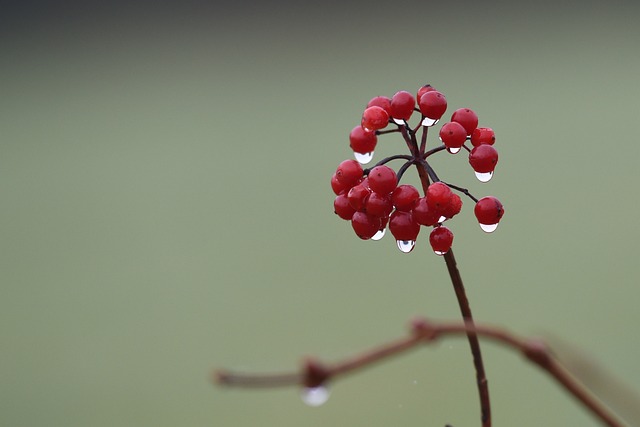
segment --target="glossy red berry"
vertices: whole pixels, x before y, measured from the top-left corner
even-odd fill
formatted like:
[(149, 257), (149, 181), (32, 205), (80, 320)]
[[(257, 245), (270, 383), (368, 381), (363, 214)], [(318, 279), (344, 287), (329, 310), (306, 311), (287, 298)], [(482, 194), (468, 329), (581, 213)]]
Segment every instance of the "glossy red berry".
[(437, 224), (441, 215), (434, 208), (429, 206), (428, 202), (426, 197), (422, 197), (417, 200), (416, 204), (412, 210), (413, 217), (419, 224), (427, 226), (433, 226)]
[(428, 91), (421, 96), (419, 102), (419, 109), (424, 116), (432, 120), (439, 120), (447, 109), (447, 100), (443, 94), (436, 90), (431, 91)]
[(432, 85), (428, 84), (426, 84), (419, 88), (416, 95), (416, 103), (419, 104), (420, 100), (421, 97), (427, 92), (436, 90)]
[(433, 229), (430, 234), (429, 239), (431, 246), (435, 253), (439, 255), (443, 255), (449, 251), (452, 245), (453, 240), (454, 236), (450, 229), (444, 226), (438, 226)]
[(338, 195), (348, 190), (349, 189), (338, 181), (336, 173), (334, 173), (331, 178), (331, 186), (334, 193), (334, 194)]
[(453, 218), (456, 215), (461, 212), (462, 204), (462, 200), (458, 194), (452, 193), (449, 203), (442, 211), (442, 215), (449, 219)]
[(371, 194), (371, 190), (361, 183), (351, 188), (348, 192), (347, 196), (349, 203), (354, 210), (359, 211), (364, 210), (367, 197)]
[(365, 130), (372, 131), (378, 130), (383, 128), (387, 126), (389, 119), (389, 115), (382, 107), (376, 106), (372, 106), (367, 108), (366, 108), (362, 116), (361, 125)]
[(377, 142), (377, 137), (375, 132), (365, 130), (362, 126), (357, 126), (352, 129), (349, 135), (350, 146), (352, 150), (356, 153), (368, 153), (373, 152), (376, 146)]
[(442, 126), (439, 132), (440, 139), (448, 149), (453, 150), (459, 150), (463, 146), (465, 141), (466, 141), (467, 133), (464, 127), (460, 123), (456, 122), (448, 122)]
[(365, 211), (369, 214), (373, 216), (380, 217), (388, 217), (393, 210), (393, 206), (391, 196), (387, 195), (381, 195), (377, 193), (373, 192), (366, 199), (365, 207)]
[(352, 217), (351, 220), (352, 227), (357, 236), (363, 240), (367, 240), (374, 236), (381, 228), (381, 223), (380, 219), (367, 214), (363, 212), (355, 212)]
[(501, 202), (496, 198), (492, 196), (487, 196), (479, 199), (474, 208), (474, 213), (482, 229), (487, 232), (494, 231), (504, 214), (504, 208)]
[(469, 162), (475, 172), (482, 173), (486, 173), (493, 172), (498, 161), (498, 151), (491, 145), (485, 144), (481, 144), (472, 149), (469, 156)]
[(450, 188), (445, 184), (441, 182), (435, 182), (430, 185), (427, 190), (426, 198), (429, 205), (432, 209), (440, 215), (442, 215), (447, 206), (450, 202), (453, 193)]
[(373, 168), (369, 173), (368, 177), (371, 190), (382, 195), (388, 195), (397, 187), (397, 177), (394, 170), (385, 165), (380, 165)]
[(377, 106), (382, 108), (386, 111), (389, 116), (391, 116), (391, 100), (389, 97), (383, 96), (376, 96), (369, 101), (366, 107)]
[(389, 217), (389, 231), (392, 233), (396, 240), (407, 241), (415, 241), (420, 231), (420, 224), (417, 223), (410, 212), (404, 212), (395, 210)]
[(465, 128), (467, 135), (471, 135), (473, 131), (477, 128), (478, 124), (478, 118), (476, 114), (473, 110), (466, 108), (461, 108), (452, 113), (451, 121), (459, 123)]
[(392, 193), (392, 200), (393, 204), (398, 211), (410, 211), (415, 205), (417, 201), (420, 196), (418, 190), (412, 185), (405, 184), (397, 187)]
[(363, 176), (363, 170), (361, 165), (356, 160), (350, 159), (342, 161), (337, 169), (335, 174), (337, 180), (340, 184), (346, 188), (350, 188), (357, 184), (361, 180)]
[(390, 112), (391, 117), (395, 119), (404, 120), (409, 120), (409, 119), (414, 111), (415, 105), (415, 101), (413, 96), (411, 93), (404, 91), (400, 91), (395, 93), (391, 99)]
[(337, 196), (334, 201), (334, 212), (341, 218), (345, 220), (351, 220), (355, 212), (356, 212), (350, 204), (346, 194), (343, 193)]
[(471, 142), (473, 146), (477, 146), (483, 144), (493, 145), (495, 142), (495, 133), (492, 128), (482, 127), (481, 128), (477, 128), (472, 132), (471, 137)]

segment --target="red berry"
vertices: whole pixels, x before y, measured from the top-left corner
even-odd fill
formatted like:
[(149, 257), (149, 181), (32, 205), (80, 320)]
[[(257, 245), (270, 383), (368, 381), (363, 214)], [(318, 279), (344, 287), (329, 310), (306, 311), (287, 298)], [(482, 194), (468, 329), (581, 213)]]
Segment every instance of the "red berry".
[(417, 200), (415, 207), (411, 211), (414, 219), (421, 225), (432, 226), (437, 224), (441, 215), (432, 207), (430, 207), (425, 196)]
[(393, 205), (390, 196), (386, 195), (381, 195), (377, 193), (372, 192), (366, 200), (365, 207), (365, 211), (369, 214), (373, 216), (380, 217), (388, 217), (393, 209)]
[(476, 204), (474, 209), (474, 213), (483, 230), (488, 231), (493, 231), (495, 227), (490, 228), (482, 227), (482, 225), (488, 226), (497, 225), (501, 219), (504, 213), (504, 209), (502, 203), (496, 198), (492, 196), (488, 196), (480, 199)]
[(427, 92), (431, 91), (435, 91), (436, 89), (432, 86), (430, 84), (426, 84), (419, 88), (416, 95), (416, 103), (419, 103), (422, 96), (423, 95)]
[(377, 106), (382, 108), (386, 111), (389, 116), (391, 116), (391, 100), (389, 97), (383, 96), (379, 96), (372, 98), (368, 103), (366, 107)]
[(446, 110), (447, 106), (447, 102), (445, 96), (437, 90), (431, 90), (433, 91), (428, 91), (421, 96), (419, 102), (419, 108), (422, 114), (426, 117), (433, 120), (439, 120), (442, 116)]
[(367, 214), (363, 212), (355, 212), (351, 219), (351, 223), (354, 230), (357, 236), (363, 240), (367, 240), (374, 236), (381, 228), (381, 221), (380, 219)]
[(417, 201), (420, 196), (418, 190), (414, 186), (410, 185), (399, 185), (392, 193), (392, 200), (393, 204), (397, 210), (402, 211), (410, 211), (415, 205)]
[(404, 91), (400, 91), (395, 93), (391, 100), (390, 110), (390, 114), (392, 118), (402, 120), (408, 120), (411, 116), (414, 110), (415, 106), (415, 101), (413, 96), (411, 93)]
[(387, 195), (395, 189), (397, 184), (397, 177), (395, 171), (385, 165), (381, 165), (373, 168), (369, 173), (368, 177), (371, 190), (382, 195)]
[(449, 219), (454, 218), (452, 217), (456, 215), (461, 211), (462, 205), (462, 200), (458, 194), (452, 193), (452, 195), (449, 204), (445, 208), (442, 213), (442, 215)]
[(407, 241), (415, 241), (420, 231), (420, 225), (413, 218), (411, 212), (404, 212), (395, 210), (389, 217), (389, 231), (392, 233), (396, 240)]
[(389, 115), (382, 107), (376, 106), (372, 106), (367, 108), (366, 108), (363, 114), (361, 122), (362, 127), (369, 131), (373, 131), (381, 129), (387, 126), (389, 119)]
[(373, 152), (375, 148), (377, 143), (377, 137), (375, 133), (370, 131), (365, 130), (362, 126), (357, 126), (352, 129), (349, 135), (350, 146), (353, 151), (357, 153), (368, 153)]
[(351, 220), (353, 216), (356, 211), (352, 208), (350, 204), (346, 194), (340, 194), (335, 198), (334, 203), (334, 212), (341, 218), (347, 220)]
[(345, 186), (338, 181), (336, 173), (335, 172), (332, 176), (331, 181), (331, 186), (334, 193), (334, 194), (339, 195), (349, 189), (345, 187)]
[(358, 211), (364, 210), (365, 204), (367, 197), (371, 194), (371, 190), (361, 183), (349, 189), (347, 195), (348, 201), (352, 208)]
[(477, 128), (472, 132), (471, 137), (471, 142), (473, 146), (477, 146), (483, 144), (493, 145), (495, 142), (495, 133), (492, 128), (480, 127), (482, 128)]
[[(386, 216), (379, 217), (380, 222), (380, 226), (379, 230), (383, 230), (387, 225), (389, 221), (389, 215), (384, 215)], [(376, 193), (371, 193), (374, 194)]]
[(466, 140), (467, 134), (465, 129), (460, 123), (456, 122), (448, 122), (441, 127), (439, 134), (440, 138), (446, 147), (450, 149), (460, 149), (464, 144)]
[(467, 135), (471, 135), (473, 131), (477, 128), (478, 124), (478, 118), (476, 114), (473, 110), (466, 108), (461, 108), (452, 113), (451, 121), (460, 123), (465, 129)]
[(438, 226), (433, 229), (430, 234), (429, 239), (431, 246), (435, 253), (439, 255), (443, 255), (449, 251), (452, 245), (453, 240), (454, 236), (450, 229), (444, 226)]
[(427, 190), (426, 198), (430, 208), (440, 215), (443, 215), (443, 213), (450, 201), (453, 194), (450, 188), (445, 184), (441, 182), (435, 182), (430, 185)]
[(350, 188), (357, 184), (361, 179), (363, 175), (363, 170), (360, 164), (356, 160), (351, 159), (342, 161), (335, 172), (337, 181), (341, 184), (346, 188)]
[(472, 149), (469, 156), (469, 162), (475, 172), (482, 173), (486, 173), (493, 172), (498, 161), (498, 152), (493, 146), (486, 144), (481, 144)]

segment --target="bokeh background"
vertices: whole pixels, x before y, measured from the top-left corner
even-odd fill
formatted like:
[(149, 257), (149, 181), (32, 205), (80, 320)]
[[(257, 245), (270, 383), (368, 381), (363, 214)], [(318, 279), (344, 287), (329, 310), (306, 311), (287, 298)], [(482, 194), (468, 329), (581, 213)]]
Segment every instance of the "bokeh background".
[[(222, 390), (209, 382), (214, 367), (274, 372), (297, 367), (302, 356), (312, 354), (331, 362), (401, 335), (413, 315), (455, 320), (459, 313), (443, 261), (429, 251), (425, 233), (412, 253), (402, 255), (388, 236), (378, 243), (360, 241), (333, 212), (329, 179), (338, 163), (351, 155), (346, 138), (369, 98), (432, 83), (447, 96), (450, 108), (471, 107), (479, 114), (481, 125), (495, 128), (500, 161), (493, 181), (477, 183), (464, 155), (439, 155), (432, 163), (442, 178), (469, 188), (477, 196), (496, 195), (505, 203), (506, 215), (496, 234), (486, 235), (476, 225), (469, 200), (451, 226), (456, 236), (454, 246), (476, 318), (523, 334), (549, 338), (575, 370), (636, 426), (640, 382), (638, 227), (638, 129), (640, 89), (639, 8), (633, 1), (553, 2), (422, 2), (367, 3), (188, 2), (15, 2), (2, 2), (0, 34), (0, 426), (407, 426), (478, 425), (479, 412), (470, 355), (464, 339), (450, 339), (332, 384), (330, 401), (319, 409), (304, 406), (297, 390)], [(599, 425), (551, 381), (519, 356), (493, 343), (483, 344), (496, 426), (594, 426)], [(402, 140), (392, 134), (380, 140), (376, 158), (404, 151)]]

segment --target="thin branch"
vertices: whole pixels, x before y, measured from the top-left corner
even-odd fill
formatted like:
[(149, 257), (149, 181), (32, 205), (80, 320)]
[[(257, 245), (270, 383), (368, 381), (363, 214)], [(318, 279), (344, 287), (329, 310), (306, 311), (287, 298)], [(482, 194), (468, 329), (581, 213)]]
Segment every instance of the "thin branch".
[[(467, 335), (476, 374), (476, 382), (479, 396), (482, 427), (491, 427), (492, 423), (491, 416), (491, 408), (487, 377), (485, 372), (482, 355), (478, 339), (475, 332), (469, 331)], [(447, 267), (463, 319), (466, 323), (472, 327), (474, 326), (474, 321), (461, 276), (458, 270), (452, 248), (444, 256)], [(435, 182), (440, 181), (438, 177), (433, 169), (425, 159), (416, 164), (425, 194), (426, 196), (429, 183), (429, 178)]]
[(445, 184), (449, 187), (461, 192), (470, 198), (476, 203), (478, 202), (478, 199), (470, 193), (468, 189), (452, 184), (446, 182), (442, 182)]
[(376, 165), (366, 169), (362, 172), (366, 175), (368, 175), (370, 170), (377, 166), (383, 165), (390, 162), (390, 161), (395, 160), (401, 159), (404, 160), (413, 160), (413, 157), (407, 154), (397, 154), (392, 156), (386, 157), (375, 164)]
[[(473, 329), (467, 331), (467, 336), (471, 351), (476, 374), (476, 381), (480, 400), (481, 412), (481, 419), (484, 426), (491, 426), (491, 409), (488, 385), (479, 342), (477, 335)], [(453, 251), (451, 248), (444, 256), (447, 267), (457, 299), (463, 319), (467, 323), (472, 327), (474, 325), (472, 313), (466, 294), (463, 282), (459, 272)]]
[(421, 137), (421, 142), (419, 150), (419, 153), (425, 158), (424, 156), (426, 148), (427, 143), (428, 131), (429, 128), (427, 126), (423, 126)]
[(423, 159), (425, 159), (432, 155), (432, 154), (436, 153), (440, 151), (444, 151), (446, 148), (447, 147), (443, 144), (441, 145), (433, 148), (425, 152), (423, 156)]
[(535, 364), (550, 375), (561, 387), (575, 398), (596, 418), (608, 427), (625, 427), (624, 423), (618, 419), (602, 404), (558, 362), (548, 347), (539, 340), (521, 338), (504, 329), (485, 325), (472, 325), (467, 322), (434, 322), (423, 319), (418, 319), (412, 322), (411, 333), (407, 336), (381, 345), (337, 363), (322, 365), (322, 382), (317, 382), (317, 366), (310, 370), (307, 362), (300, 371), (277, 374), (259, 375), (240, 373), (223, 370), (214, 372), (213, 379), (215, 383), (226, 386), (247, 387), (253, 388), (262, 387), (303, 386), (308, 385), (308, 376), (313, 375), (318, 385), (347, 375), (371, 366), (386, 359), (400, 355), (421, 345), (433, 343), (442, 337), (473, 334), (495, 341), (524, 355), (530, 362)]
[(402, 178), (402, 177), (406, 171), (414, 162), (413, 160), (408, 160), (410, 161), (405, 162), (399, 169), (396, 175), (397, 177), (397, 181), (400, 182)]
[[(420, 163), (426, 170), (426, 172), (430, 178), (433, 182), (439, 182), (440, 180), (433, 168), (432, 168), (426, 160), (424, 160)], [(425, 196), (426, 194), (426, 188), (425, 190)]]
[(411, 153), (414, 158), (419, 158), (419, 154), (417, 142), (415, 136), (413, 132), (408, 126), (404, 125), (399, 125), (400, 131)]
[(376, 136), (377, 135), (381, 135), (386, 134), (399, 132), (400, 131), (397, 127), (396, 129), (380, 130), (375, 131)]

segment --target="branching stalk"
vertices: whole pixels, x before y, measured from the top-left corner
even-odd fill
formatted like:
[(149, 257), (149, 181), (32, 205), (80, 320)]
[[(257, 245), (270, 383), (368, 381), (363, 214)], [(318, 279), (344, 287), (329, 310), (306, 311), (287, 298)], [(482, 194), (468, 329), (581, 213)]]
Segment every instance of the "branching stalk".
[[(522, 354), (526, 359), (546, 372), (566, 391), (571, 395), (605, 426), (614, 427), (625, 427), (626, 425), (614, 415), (601, 403), (556, 360), (552, 352), (542, 341), (535, 339), (524, 339), (502, 328), (484, 325), (473, 325), (468, 322), (435, 322), (424, 319), (417, 319), (412, 322), (411, 332), (409, 335), (378, 346), (346, 359), (330, 364), (324, 364), (314, 361), (314, 366), (322, 366), (323, 381), (328, 382), (364, 369), (392, 357), (398, 356), (423, 344), (429, 344), (437, 342), (439, 338), (464, 334), (468, 336), (483, 337), (499, 343)], [(249, 374), (221, 370), (213, 373), (213, 382), (226, 386), (256, 388), (291, 386), (305, 386), (311, 373), (306, 363), (300, 371), (275, 374)]]

